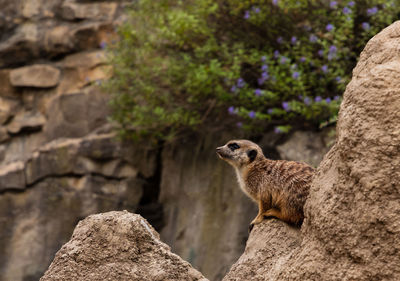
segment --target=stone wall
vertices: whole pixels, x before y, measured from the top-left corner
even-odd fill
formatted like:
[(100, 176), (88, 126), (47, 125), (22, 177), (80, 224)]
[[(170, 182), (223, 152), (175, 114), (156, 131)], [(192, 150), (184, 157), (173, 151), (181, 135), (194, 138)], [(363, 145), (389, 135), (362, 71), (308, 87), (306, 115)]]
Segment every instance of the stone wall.
[[(131, 143), (122, 143), (116, 140), (112, 128), (107, 122), (109, 97), (99, 90), (98, 85), (111, 74), (103, 47), (116, 38), (114, 30), (124, 20), (123, 9), (126, 3), (122, 1), (36, 0), (0, 0), (0, 135), (0, 243), (0, 280), (38, 280), (50, 263), (56, 252), (70, 237), (77, 222), (90, 214), (123, 209), (142, 214), (161, 234), (161, 238), (171, 246), (173, 251), (180, 255), (212, 280), (220, 279), (242, 252), (247, 238), (247, 225), (256, 212), (255, 205), (239, 191), (231, 167), (215, 157), (214, 148), (229, 140), (230, 136), (211, 136), (201, 139), (194, 139), (152, 150), (146, 150)], [(308, 161), (316, 166), (326, 149), (325, 136), (311, 132), (298, 132), (286, 140), (276, 135), (267, 135), (260, 141), (269, 156)]]
[[(79, 220), (93, 213), (125, 209), (136, 211), (140, 203), (144, 188), (153, 175), (155, 158), (129, 146), (125, 146), (118, 142), (107, 124), (108, 106), (108, 96), (100, 91), (97, 85), (111, 74), (105, 62), (104, 46), (114, 38), (114, 28), (122, 20), (121, 13), (123, 2), (16, 0), (12, 1), (0, 1), (0, 29), (1, 33), (0, 44), (0, 205), (0, 280), (38, 280), (45, 270), (62, 244), (69, 239), (73, 229)], [(148, 168), (133, 162), (135, 157), (148, 161)]]

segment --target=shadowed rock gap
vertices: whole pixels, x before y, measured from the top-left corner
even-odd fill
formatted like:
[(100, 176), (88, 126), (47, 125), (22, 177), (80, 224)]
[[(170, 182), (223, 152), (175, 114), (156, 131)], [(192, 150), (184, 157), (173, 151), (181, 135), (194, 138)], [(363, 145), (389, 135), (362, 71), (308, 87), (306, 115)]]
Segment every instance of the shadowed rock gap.
[(162, 161), (161, 157), (162, 153), (162, 145), (159, 145), (155, 151), (156, 155), (156, 165), (154, 175), (150, 177), (146, 178), (141, 174), (139, 173), (138, 177), (144, 181), (143, 188), (143, 194), (138, 207), (136, 213), (141, 215), (148, 220), (151, 225), (158, 231), (159, 231), (163, 228), (165, 224), (163, 216), (163, 207), (159, 200), (162, 170)]

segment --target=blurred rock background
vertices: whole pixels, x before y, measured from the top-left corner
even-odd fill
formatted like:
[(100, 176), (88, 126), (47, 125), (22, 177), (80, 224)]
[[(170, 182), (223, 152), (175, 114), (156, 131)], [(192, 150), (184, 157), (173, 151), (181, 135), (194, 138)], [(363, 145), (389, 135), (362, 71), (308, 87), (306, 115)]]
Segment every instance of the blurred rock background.
[[(203, 138), (194, 138), (150, 150), (133, 143), (118, 141), (107, 119), (109, 113), (108, 96), (99, 89), (101, 82), (112, 74), (106, 63), (105, 45), (116, 39), (114, 28), (124, 21), (124, 1), (18, 0), (0, 0), (0, 224), (0, 280), (38, 280), (52, 261), (56, 252), (70, 237), (78, 221), (91, 214), (123, 209), (141, 214), (161, 233), (161, 239), (172, 247), (173, 251), (189, 262), (211, 280), (220, 280), (243, 251), (247, 235), (247, 226), (256, 213), (256, 206), (238, 189), (233, 169), (215, 157), (214, 149), (236, 135), (213, 135)], [(288, 136), (279, 136), (268, 132), (257, 139), (268, 157), (301, 160), (317, 166), (328, 149), (329, 132), (298, 131)]]

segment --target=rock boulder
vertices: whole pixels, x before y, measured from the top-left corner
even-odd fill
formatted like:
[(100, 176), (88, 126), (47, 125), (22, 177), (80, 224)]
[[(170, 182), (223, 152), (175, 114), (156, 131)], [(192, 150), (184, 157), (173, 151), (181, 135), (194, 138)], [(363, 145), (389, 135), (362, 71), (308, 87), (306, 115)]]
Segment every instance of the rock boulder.
[(60, 280), (138, 280), (142, 281), (169, 280), (207, 280), (187, 262), (171, 252), (169, 247), (160, 240), (159, 235), (147, 221), (138, 215), (125, 211), (121, 212), (111, 212), (89, 216), (77, 225), (70, 241), (59, 250), (54, 260), (40, 281)]
[[(400, 43), (400, 20), (387, 28), (371, 39), (361, 54), (359, 62), (353, 72), (353, 78), (347, 87), (340, 110), (336, 143), (326, 156), (319, 167), (311, 188), (310, 195), (305, 206), (305, 220), (298, 236), (302, 243), (293, 249), (289, 258), (281, 258), (280, 251), (289, 248), (294, 240), (288, 238), (288, 226), (282, 227), (281, 223), (276, 225), (279, 229), (269, 229), (263, 225), (256, 226), (254, 235), (250, 236), (245, 253), (231, 271), (225, 280), (237, 280), (243, 273), (237, 269), (247, 267), (246, 272), (256, 272), (267, 280), (400, 280), (400, 97), (400, 54), (398, 50)], [(257, 255), (251, 255), (251, 247), (254, 243), (253, 239), (272, 241), (268, 245), (261, 243), (257, 244), (259, 254), (264, 246), (275, 251), (260, 264)], [(281, 239), (272, 240), (271, 235), (280, 234)], [(258, 229), (266, 229), (261, 233)]]
[(49, 65), (43, 64), (36, 64), (38, 65), (27, 66), (15, 69), (10, 72), (10, 80), (12, 85), (16, 87), (33, 87), (44, 88), (53, 87), (57, 85), (59, 81), (60, 77), (60, 70), (56, 68)]

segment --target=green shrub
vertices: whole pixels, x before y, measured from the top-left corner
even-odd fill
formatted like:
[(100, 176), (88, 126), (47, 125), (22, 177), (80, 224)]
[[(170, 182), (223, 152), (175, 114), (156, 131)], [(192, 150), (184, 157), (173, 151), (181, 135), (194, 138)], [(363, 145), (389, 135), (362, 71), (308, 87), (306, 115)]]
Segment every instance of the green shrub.
[(168, 140), (192, 130), (200, 131), (243, 129), (255, 133), (271, 128), (277, 133), (288, 132), (292, 127), (317, 126), (336, 119), (342, 93), (351, 77), (351, 71), (361, 50), (370, 37), (397, 19), (400, 8), (394, 1), (369, 0), (359, 1), (323, 1), (303, 0), (299, 1), (269, 0), (203, 0), (189, 1), (167, 0), (139, 0), (128, 10), (128, 20), (119, 29), (120, 40), (109, 47), (114, 74), (104, 87), (112, 94), (113, 119), (121, 125), (121, 133), (127, 137)]

